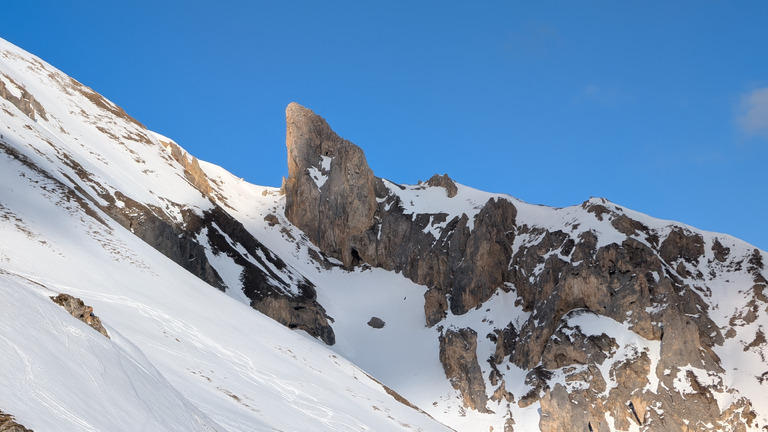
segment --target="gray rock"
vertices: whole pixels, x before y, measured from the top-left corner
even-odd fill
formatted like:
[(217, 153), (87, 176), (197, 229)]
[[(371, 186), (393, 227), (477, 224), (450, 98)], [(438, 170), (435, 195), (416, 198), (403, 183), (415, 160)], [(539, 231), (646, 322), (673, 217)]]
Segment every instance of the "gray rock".
[(371, 327), (376, 329), (380, 329), (384, 327), (385, 326), (385, 322), (379, 318), (377, 317), (372, 317), (368, 322), (367, 324)]

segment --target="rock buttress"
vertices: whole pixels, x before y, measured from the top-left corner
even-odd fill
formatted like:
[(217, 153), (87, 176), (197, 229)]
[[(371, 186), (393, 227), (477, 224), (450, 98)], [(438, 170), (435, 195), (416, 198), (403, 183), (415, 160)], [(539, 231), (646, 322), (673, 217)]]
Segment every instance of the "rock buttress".
[(376, 180), (360, 148), (335, 134), (325, 120), (310, 110), (292, 102), (286, 109), (288, 163), (289, 175), (284, 184), (286, 199), (286, 217), (309, 236), (310, 240), (328, 254), (340, 258), (346, 267), (359, 263), (360, 255), (355, 245), (371, 226), (377, 207), (374, 185)]

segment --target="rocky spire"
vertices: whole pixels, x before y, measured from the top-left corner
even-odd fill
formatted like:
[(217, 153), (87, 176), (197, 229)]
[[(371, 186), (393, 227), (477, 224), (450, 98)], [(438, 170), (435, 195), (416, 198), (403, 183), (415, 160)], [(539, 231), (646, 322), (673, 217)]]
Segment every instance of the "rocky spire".
[(309, 236), (310, 240), (331, 256), (338, 258), (347, 266), (355, 265), (360, 259), (356, 246), (373, 223), (377, 205), (374, 188), (376, 180), (361, 149), (333, 132), (325, 120), (310, 110), (292, 102), (286, 109), (288, 164), (289, 175), (284, 184), (286, 199), (286, 217)]

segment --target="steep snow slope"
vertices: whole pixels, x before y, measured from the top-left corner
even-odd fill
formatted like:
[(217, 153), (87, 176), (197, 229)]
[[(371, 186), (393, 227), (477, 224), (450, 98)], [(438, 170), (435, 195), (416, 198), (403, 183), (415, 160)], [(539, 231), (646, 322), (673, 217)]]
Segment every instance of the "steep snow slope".
[[(2, 201), (0, 260), (4, 298), (3, 331), (4, 384), (0, 402), (6, 411), (15, 414), (22, 424), (40, 430), (53, 430), (49, 425), (58, 424), (56, 430), (143, 430), (183, 430), (205, 416), (193, 404), (214, 419), (225, 430), (388, 430), (397, 428), (439, 430), (442, 426), (391, 398), (380, 385), (320, 343), (289, 330), (195, 278), (97, 211), (104, 224), (63, 199), (64, 190), (4, 153), (0, 157), (0, 194)], [(42, 295), (54, 295), (60, 292), (76, 295), (92, 305), (115, 337), (111, 342), (71, 317)], [(104, 409), (90, 409), (93, 398), (104, 404)], [(121, 416), (130, 416), (140, 423), (121, 423)], [(156, 419), (156, 423), (143, 423), (147, 418)], [(171, 384), (154, 371), (155, 366)], [(152, 403), (162, 397), (166, 403)]]
[[(32, 94), (39, 105), (33, 118), (10, 99), (0, 97), (0, 293), (3, 297), (0, 352), (3, 363), (0, 408), (28, 427), (38, 431), (127, 430), (222, 430), (245, 431), (286, 430), (444, 430), (448, 429), (420, 412), (397, 401), (378, 382), (313, 338), (289, 330), (200, 280), (133, 235), (96, 207), (105, 189), (114, 196), (129, 196), (166, 211), (169, 218), (179, 218), (182, 210), (202, 211), (212, 204), (190, 184), (182, 169), (153, 136), (102, 98), (80, 91), (66, 76), (28, 54), (0, 40), (0, 71), (6, 88), (21, 95), (22, 88)], [(63, 292), (82, 298), (101, 318), (113, 337), (110, 341), (76, 320), (45, 297)], [(52, 89), (44, 77), (63, 84)]]

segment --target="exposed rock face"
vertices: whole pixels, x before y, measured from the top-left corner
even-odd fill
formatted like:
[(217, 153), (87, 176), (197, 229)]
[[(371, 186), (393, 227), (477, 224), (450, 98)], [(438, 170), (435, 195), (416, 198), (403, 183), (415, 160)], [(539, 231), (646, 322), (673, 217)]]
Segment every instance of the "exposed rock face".
[(13, 416), (6, 414), (0, 410), (0, 432), (35, 432), (21, 425), (16, 422)]
[(62, 293), (57, 296), (50, 298), (56, 303), (61, 306), (74, 317), (85, 323), (109, 339), (109, 336), (106, 330), (103, 326), (99, 317), (93, 314), (93, 308), (87, 305), (80, 299), (67, 294)]
[[(768, 311), (763, 253), (757, 250), (742, 257), (716, 238), (708, 240), (684, 226), (668, 225), (651, 228), (619, 207), (599, 198), (562, 212), (559, 221), (543, 227), (530, 217), (544, 213), (528, 210), (528, 219), (520, 219), (520, 211), (510, 199), (492, 197), (471, 216), (414, 212), (401, 197), (406, 187), (373, 177), (361, 152), (333, 133), (325, 122), (308, 110), (294, 105), (288, 107), (288, 137), (290, 176), (286, 181), (286, 214), (326, 255), (340, 259), (347, 267), (363, 263), (397, 271), (425, 287), (425, 322), (429, 326), (479, 307), (500, 291), (516, 296), (523, 319), (497, 323), (487, 336), (495, 345), (493, 352), (480, 354), (474, 329), (448, 329), (440, 335), (440, 359), (448, 378), (470, 408), (485, 412), (490, 404), (517, 404), (521, 407), (540, 403), (542, 431), (582, 430), (603, 431), (638, 427), (642, 430), (741, 430), (757, 418), (746, 397), (734, 396), (719, 405), (717, 394), (738, 394), (720, 378), (724, 370), (716, 350), (736, 334), (736, 327), (750, 325)], [(721, 273), (752, 280), (737, 289), (749, 299), (744, 307), (739, 306), (726, 327), (713, 321), (710, 284), (733, 284)], [(527, 394), (511, 394), (505, 386), (505, 373), (510, 363), (529, 372), (526, 378)], [(436, 176), (408, 191), (445, 187), (446, 196), (456, 200), (460, 188), (446, 176)], [(755, 351), (765, 361), (768, 343), (762, 330), (757, 329), (753, 341), (743, 341), (744, 351)], [(586, 330), (575, 323), (587, 315), (606, 327), (605, 331)], [(486, 390), (486, 378), (494, 390), (489, 400)], [(333, 167), (347, 167), (340, 176)], [(488, 365), (477, 362), (488, 357)]]
[(336, 135), (325, 121), (311, 111), (292, 102), (286, 109), (288, 164), (289, 175), (284, 185), (286, 200), (285, 212), (287, 217), (304, 231), (312, 241), (330, 255), (339, 258), (347, 266), (358, 264), (361, 256), (354, 246), (371, 226), (377, 207), (376, 196), (374, 190), (375, 179), (360, 148)]
[(488, 412), (487, 405), (488, 398), (485, 392), (485, 382), (476, 356), (477, 342), (477, 334), (474, 330), (466, 328), (457, 330), (447, 329), (440, 337), (440, 360), (446, 375), (453, 387), (461, 392), (465, 406), (482, 412)]
[[(425, 309), (428, 325), (432, 326), (441, 320), (449, 307), (454, 314), (462, 314), (487, 300), (499, 286), (510, 279), (508, 264), (514, 235), (516, 208), (507, 200), (490, 200), (474, 219), (474, 229), (470, 229), (470, 222), (466, 216), (452, 218), (438, 239), (423, 230), (436, 219), (445, 220), (446, 214), (419, 214), (415, 219), (403, 212), (404, 204), (389, 188), (397, 186), (373, 176), (362, 152), (357, 146), (337, 136), (323, 119), (307, 109), (293, 103), (286, 109), (289, 176), (285, 181), (286, 217), (307, 234), (311, 241), (328, 255), (342, 261), (345, 266), (354, 266), (363, 262), (386, 269), (400, 271), (415, 282), (433, 287), (428, 293)], [(433, 177), (427, 184), (445, 188), (448, 196), (456, 196), (456, 185), (447, 175)], [(465, 260), (464, 256), (474, 256), (472, 261)]]
[(201, 168), (197, 159), (193, 156), (189, 155), (174, 142), (169, 142), (161, 141), (174, 159), (181, 164), (184, 169), (187, 179), (205, 196), (211, 196), (212, 193), (212, 189), (207, 177)]

